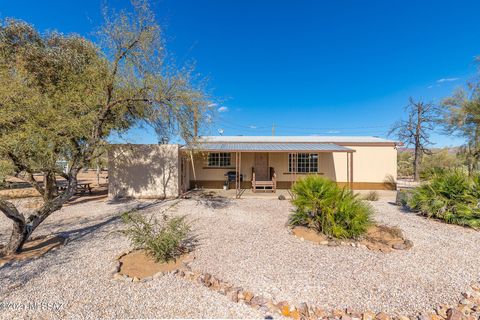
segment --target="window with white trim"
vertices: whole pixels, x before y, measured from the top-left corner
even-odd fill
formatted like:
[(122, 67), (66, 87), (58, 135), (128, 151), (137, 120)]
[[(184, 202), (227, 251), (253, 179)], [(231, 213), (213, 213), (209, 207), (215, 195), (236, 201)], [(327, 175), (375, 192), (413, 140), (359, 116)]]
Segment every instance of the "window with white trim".
[(231, 154), (229, 153), (209, 153), (208, 156), (208, 166), (211, 167), (230, 167), (231, 165)]
[(314, 153), (298, 153), (297, 156), (294, 154), (289, 154), (288, 163), (288, 169), (290, 173), (294, 172), (299, 173), (314, 173), (318, 172), (318, 154)]

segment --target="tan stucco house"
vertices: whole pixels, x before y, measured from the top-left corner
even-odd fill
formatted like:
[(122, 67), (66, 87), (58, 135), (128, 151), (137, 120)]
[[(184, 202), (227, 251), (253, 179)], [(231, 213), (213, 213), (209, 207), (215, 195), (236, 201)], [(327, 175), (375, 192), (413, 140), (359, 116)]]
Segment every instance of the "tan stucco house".
[(160, 144), (156, 145), (114, 145), (109, 152), (109, 195), (113, 197), (126, 196), (144, 198), (152, 198), (175, 197), (193, 188), (233, 188), (237, 190), (249, 189), (275, 192), (276, 189), (288, 189), (296, 180), (307, 175), (320, 175), (335, 181), (340, 185), (360, 190), (396, 189), (397, 165), (397, 148), (396, 142), (375, 137), (343, 136), (336, 137), (330, 136), (207, 136), (201, 138), (193, 145)]

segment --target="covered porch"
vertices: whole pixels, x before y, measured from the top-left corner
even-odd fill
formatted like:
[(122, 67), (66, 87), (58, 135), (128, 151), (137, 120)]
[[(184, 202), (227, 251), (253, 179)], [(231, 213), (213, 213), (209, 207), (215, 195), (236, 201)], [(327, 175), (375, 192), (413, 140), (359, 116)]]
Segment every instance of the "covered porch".
[[(340, 183), (353, 188), (353, 155), (355, 150), (332, 143), (203, 143), (198, 146), (198, 150), (206, 155), (203, 161), (194, 161), (192, 155), (193, 187), (210, 188), (218, 189), (219, 178), (222, 174), (225, 178), (222, 186), (230, 193), (235, 192), (235, 198), (245, 197), (251, 194), (258, 195), (264, 193), (274, 193), (286, 191), (286, 196), (290, 197), (287, 190), (300, 178), (307, 175), (321, 175), (338, 182), (338, 176), (342, 176)], [(343, 168), (341, 173), (336, 172), (338, 168), (338, 157), (342, 158)]]

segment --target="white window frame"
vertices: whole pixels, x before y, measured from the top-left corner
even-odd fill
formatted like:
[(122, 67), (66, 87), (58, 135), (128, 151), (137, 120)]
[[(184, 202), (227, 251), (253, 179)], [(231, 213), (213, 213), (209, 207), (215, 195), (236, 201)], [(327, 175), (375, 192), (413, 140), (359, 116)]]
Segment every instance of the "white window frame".
[(207, 162), (207, 166), (210, 167), (231, 167), (231, 153), (225, 152), (210, 152), (209, 154), (208, 152)]
[[(312, 173), (319, 173), (319, 153), (288, 153), (288, 172), (291, 173), (305, 174)], [(292, 168), (293, 160), (294, 158), (296, 163), (296, 168)], [(292, 170), (295, 169), (295, 171)]]

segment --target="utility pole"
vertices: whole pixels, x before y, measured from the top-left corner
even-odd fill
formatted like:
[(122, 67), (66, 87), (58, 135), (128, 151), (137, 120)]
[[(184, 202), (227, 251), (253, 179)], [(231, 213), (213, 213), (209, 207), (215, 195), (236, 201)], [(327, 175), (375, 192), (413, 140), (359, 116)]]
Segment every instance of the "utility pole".
[(276, 123), (272, 122), (272, 136), (275, 136), (275, 124)]

